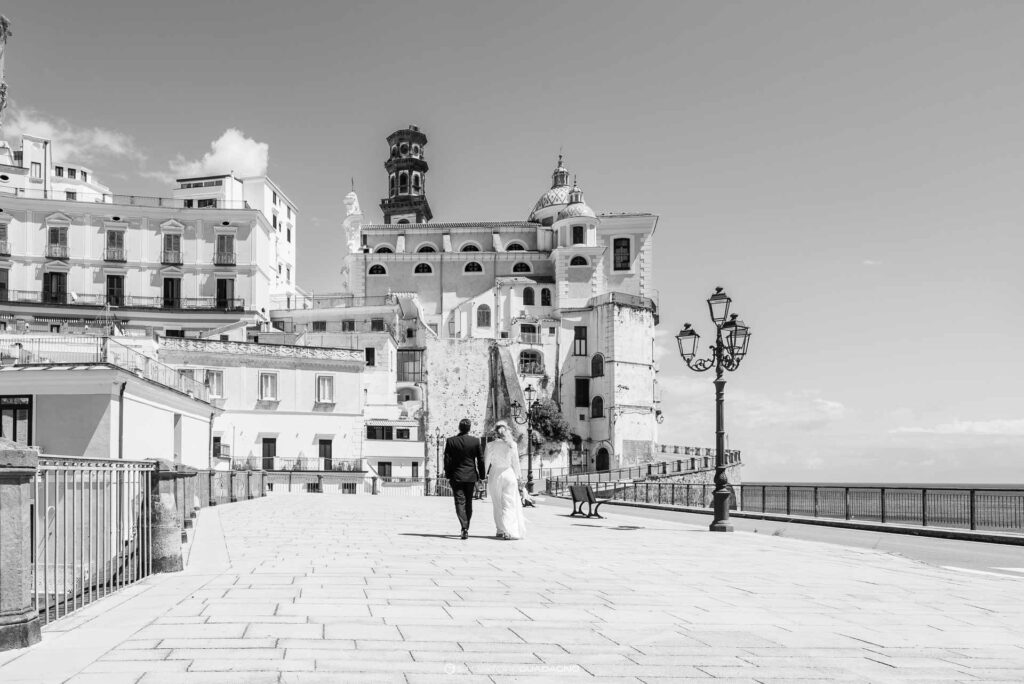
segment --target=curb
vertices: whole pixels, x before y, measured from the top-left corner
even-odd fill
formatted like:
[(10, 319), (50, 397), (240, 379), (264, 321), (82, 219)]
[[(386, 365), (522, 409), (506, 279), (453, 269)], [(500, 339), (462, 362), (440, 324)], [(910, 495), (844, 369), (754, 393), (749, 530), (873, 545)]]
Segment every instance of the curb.
[[(822, 526), (950, 539), (1024, 546), (1024, 535), (931, 527), (912, 526), (864, 521), (798, 516), (730, 510), (730, 518), (761, 520)], [(714, 514), (711, 509), (613, 500), (607, 500), (606, 505), (710, 515)], [(546, 494), (549, 498), (571, 500), (569, 496), (558, 496)]]

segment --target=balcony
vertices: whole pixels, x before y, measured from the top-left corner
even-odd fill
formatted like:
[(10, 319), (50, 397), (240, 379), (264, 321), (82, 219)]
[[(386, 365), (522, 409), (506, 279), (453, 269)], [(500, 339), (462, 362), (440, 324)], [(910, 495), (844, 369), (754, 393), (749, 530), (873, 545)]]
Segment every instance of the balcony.
[(88, 307), (102, 307), (108, 304), (125, 308), (179, 310), (214, 310), (241, 311), (245, 310), (245, 300), (241, 298), (222, 298), (216, 297), (168, 298), (160, 296), (142, 296), (111, 293), (94, 294), (88, 293), (71, 293), (59, 291), (39, 291), (7, 290), (5, 301), (9, 303), (32, 304), (51, 304)]
[(520, 361), (519, 366), (519, 375), (545, 375), (544, 365), (542, 362), (530, 361)]
[[(183, 209), (215, 210), (220, 209), (247, 210), (252, 209), (245, 200), (230, 200), (216, 199), (211, 203), (199, 204), (200, 199), (183, 197), (175, 198), (104, 193), (99, 193), (83, 188), (76, 192), (74, 201), (145, 207)], [(38, 189), (6, 188), (0, 191), (1, 194), (32, 199), (43, 199), (66, 200), (70, 199), (64, 190), (58, 191)]]
[(125, 248), (106, 248), (104, 252), (104, 260), (112, 262), (125, 262), (126, 260)]
[(537, 345), (541, 344), (541, 337), (540, 333), (524, 333), (519, 334), (519, 342), (523, 344), (532, 344)]
[(8, 241), (4, 240), (5, 241), (0, 241), (0, 256), (11, 256), (10, 246)]
[(181, 250), (163, 250), (161, 253), (161, 263), (167, 265), (179, 265), (183, 264), (182, 254)]
[(233, 252), (216, 252), (214, 256), (214, 264), (220, 266), (232, 266), (236, 265), (236, 254)]
[(213, 457), (230, 458), (231, 456), (231, 450), (230, 445), (229, 445), (222, 442), (214, 444), (213, 450)]
[(63, 259), (68, 259), (69, 257), (68, 245), (54, 244), (48, 244), (46, 247), (46, 258)]
[(72, 336), (32, 337), (20, 335), (2, 335), (0, 339), (0, 353), (5, 358), (12, 359), (15, 366), (74, 364), (108, 364), (136, 374), (141, 377), (204, 401), (208, 401), (208, 389), (204, 384), (183, 376), (176, 370), (115, 341), (106, 337)]

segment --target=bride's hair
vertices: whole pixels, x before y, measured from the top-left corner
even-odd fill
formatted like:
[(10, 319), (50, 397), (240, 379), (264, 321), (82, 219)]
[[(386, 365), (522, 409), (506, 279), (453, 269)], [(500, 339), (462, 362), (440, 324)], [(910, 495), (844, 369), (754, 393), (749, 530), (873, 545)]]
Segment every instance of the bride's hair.
[(497, 439), (503, 439), (498, 433), (498, 428), (501, 427), (505, 428), (505, 434), (504, 441), (511, 443), (515, 441), (508, 423), (502, 420), (494, 424), (493, 431), (494, 437)]

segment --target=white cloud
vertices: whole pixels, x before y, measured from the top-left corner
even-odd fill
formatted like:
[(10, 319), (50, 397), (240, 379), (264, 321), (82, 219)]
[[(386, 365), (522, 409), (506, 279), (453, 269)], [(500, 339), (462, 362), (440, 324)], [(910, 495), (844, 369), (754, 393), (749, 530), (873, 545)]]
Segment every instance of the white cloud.
[(4, 127), (6, 137), (12, 141), (21, 135), (26, 134), (48, 139), (53, 142), (54, 161), (66, 162), (70, 161), (89, 164), (94, 157), (102, 156), (132, 160), (138, 163), (144, 162), (146, 157), (131, 136), (119, 132), (97, 127), (80, 128), (63, 119), (51, 119), (31, 109), (12, 108), (11, 115)]
[(878, 266), (883, 263), (880, 261), (870, 259), (866, 259), (861, 263), (865, 266), (869, 266), (870, 267), (874, 266)]
[(929, 434), (946, 435), (1005, 435), (1015, 436), (1024, 435), (1024, 419), (997, 419), (985, 421), (962, 421), (958, 420), (929, 427), (900, 427), (889, 431), (893, 433)]
[(745, 428), (754, 428), (772, 426), (802, 429), (817, 429), (846, 417), (846, 408), (842, 403), (823, 398), (813, 391), (782, 393), (778, 395), (766, 396), (738, 391), (734, 396), (733, 413)]
[(238, 177), (262, 176), (266, 174), (269, 151), (269, 145), (247, 137), (239, 129), (229, 128), (218, 139), (211, 142), (211, 151), (204, 154), (201, 159), (189, 161), (180, 154), (169, 165), (174, 178), (192, 177), (232, 173)]

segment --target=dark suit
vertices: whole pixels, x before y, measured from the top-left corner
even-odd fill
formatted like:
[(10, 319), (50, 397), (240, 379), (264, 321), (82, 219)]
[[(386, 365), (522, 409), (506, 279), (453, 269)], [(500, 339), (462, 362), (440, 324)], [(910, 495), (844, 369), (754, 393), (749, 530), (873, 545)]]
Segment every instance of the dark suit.
[(444, 469), (446, 477), (450, 480), (454, 497), (456, 511), (462, 530), (468, 530), (472, 516), (473, 492), (477, 481), (485, 478), (483, 451), (483, 445), (479, 439), (466, 433), (447, 439), (444, 454)]

